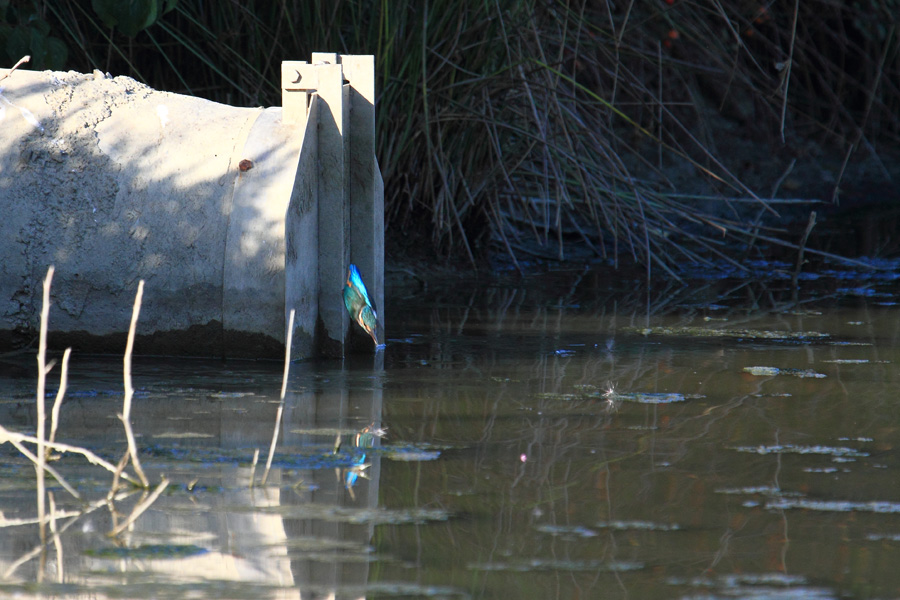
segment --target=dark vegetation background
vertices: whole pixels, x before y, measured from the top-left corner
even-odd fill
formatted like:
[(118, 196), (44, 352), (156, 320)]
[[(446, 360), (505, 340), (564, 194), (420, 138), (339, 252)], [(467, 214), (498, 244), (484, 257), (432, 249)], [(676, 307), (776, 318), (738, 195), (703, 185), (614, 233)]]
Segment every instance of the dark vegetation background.
[[(487, 258), (522, 268), (536, 259), (581, 260), (605, 257), (610, 263), (636, 263), (674, 275), (684, 262), (732, 261), (805, 245), (812, 251), (888, 256), (900, 250), (895, 235), (900, 119), (900, 48), (897, 29), (900, 0), (598, 0), (216, 0), (0, 0), (0, 52), (5, 67), (31, 53), (31, 69), (97, 70), (132, 77), (156, 88), (243, 106), (280, 105), (280, 61), (307, 60), (314, 51), (376, 55), (378, 156), (385, 181), (388, 252), (403, 256), (446, 257), (481, 264)], [(845, 219), (863, 205), (876, 206), (880, 215), (859, 228)]]

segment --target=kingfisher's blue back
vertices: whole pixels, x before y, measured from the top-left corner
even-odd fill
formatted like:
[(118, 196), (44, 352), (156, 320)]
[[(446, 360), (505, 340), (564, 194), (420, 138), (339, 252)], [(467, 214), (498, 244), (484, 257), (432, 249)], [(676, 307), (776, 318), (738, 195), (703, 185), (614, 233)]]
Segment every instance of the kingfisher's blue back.
[(368, 295), (367, 290), (356, 265), (350, 263), (349, 267), (348, 284), (352, 287), (356, 288), (356, 290), (363, 298), (367, 306), (372, 307), (372, 305)]
[(369, 298), (367, 290), (358, 269), (354, 264), (349, 264), (348, 274), (343, 293), (344, 303), (353, 320), (369, 334), (378, 348), (381, 344), (379, 337), (377, 319), (374, 309)]

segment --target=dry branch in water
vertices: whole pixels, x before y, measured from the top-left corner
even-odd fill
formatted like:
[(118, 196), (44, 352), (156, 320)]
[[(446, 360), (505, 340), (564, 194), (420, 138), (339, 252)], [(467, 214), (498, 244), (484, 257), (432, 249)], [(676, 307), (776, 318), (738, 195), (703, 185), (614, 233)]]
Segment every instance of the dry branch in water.
[[(45, 398), (46, 376), (49, 369), (46, 365), (47, 333), (50, 300), (49, 296), (50, 288), (55, 267), (50, 266), (43, 284), (42, 307), (39, 340), (39, 347), (37, 355), (38, 369), (36, 408), (37, 415), (36, 434), (36, 451), (37, 457), (35, 461), (37, 480), (37, 504), (38, 518), (40, 522), (40, 534), (41, 542), (45, 542), (45, 477), (46, 459), (45, 436)], [(20, 446), (19, 451), (24, 453)]]
[(125, 395), (123, 402), (123, 412), (119, 417), (124, 426), (128, 445), (128, 453), (136, 473), (140, 479), (144, 488), (149, 488), (149, 481), (144, 473), (139, 460), (137, 448), (130, 420), (132, 398), (134, 393), (131, 376), (132, 353), (137, 322), (142, 300), (144, 281), (140, 279), (136, 293), (123, 362), (123, 368)]
[[(285, 357), (283, 379), (280, 396), (272, 438), (264, 472), (261, 482), (263, 486), (266, 484), (269, 474), (277, 442), (279, 432), (283, 415), (284, 403), (289, 372), (294, 318), (295, 318), (295, 310), (291, 308), (286, 338)], [(255, 458), (254, 461), (254, 467), (251, 472), (255, 472)]]
[[(115, 474), (118, 468), (97, 455), (88, 449), (63, 443), (51, 442), (44, 442), (47, 449), (62, 453), (72, 453), (79, 454), (85, 457), (91, 464), (99, 466)], [(24, 442), (33, 444), (37, 444), (37, 438), (8, 430), (0, 425), (0, 443), (8, 441), (11, 443), (19, 443)], [(121, 477), (134, 485), (140, 486), (140, 482), (128, 473), (121, 473)]]
[(109, 537), (114, 537), (118, 535), (126, 529), (156, 501), (169, 484), (169, 480), (164, 476), (158, 485), (151, 494), (135, 506), (131, 513), (126, 519), (111, 530), (108, 534)]

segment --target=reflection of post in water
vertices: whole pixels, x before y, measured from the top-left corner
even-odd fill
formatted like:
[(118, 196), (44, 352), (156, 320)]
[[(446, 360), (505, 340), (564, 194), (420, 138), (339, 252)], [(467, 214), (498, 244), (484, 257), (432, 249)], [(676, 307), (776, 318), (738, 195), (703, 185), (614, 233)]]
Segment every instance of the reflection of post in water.
[[(324, 455), (337, 449), (336, 468), (309, 469), (305, 475), (311, 479), (293, 493), (283, 496), (283, 505), (296, 505), (303, 516), (284, 520), (294, 582), (297, 587), (336, 591), (338, 598), (345, 596), (340, 590), (365, 586), (368, 578), (367, 558), (375, 526), (370, 513), (378, 507), (381, 455), (371, 450), (379, 448), (381, 435), (383, 351), (373, 356), (356, 356), (342, 362), (340, 368), (325, 373), (324, 382), (319, 388), (287, 394), (284, 421), (285, 443), (289, 446), (320, 446)], [(301, 548), (303, 552), (291, 552), (290, 548)], [(341, 441), (335, 444), (336, 434)]]

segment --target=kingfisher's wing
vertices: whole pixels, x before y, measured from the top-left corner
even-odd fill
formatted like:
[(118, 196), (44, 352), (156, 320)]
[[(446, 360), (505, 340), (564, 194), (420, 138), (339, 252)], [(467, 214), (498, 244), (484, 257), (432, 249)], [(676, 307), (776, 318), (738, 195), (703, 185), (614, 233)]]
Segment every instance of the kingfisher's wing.
[(358, 270), (354, 264), (349, 264), (347, 286), (357, 292), (367, 306), (372, 307), (372, 305), (368, 295), (366, 287)]
[(358, 270), (355, 265), (349, 264), (347, 280), (343, 292), (344, 303), (353, 320), (371, 336), (376, 346), (380, 345), (376, 314), (369, 298), (367, 290)]

